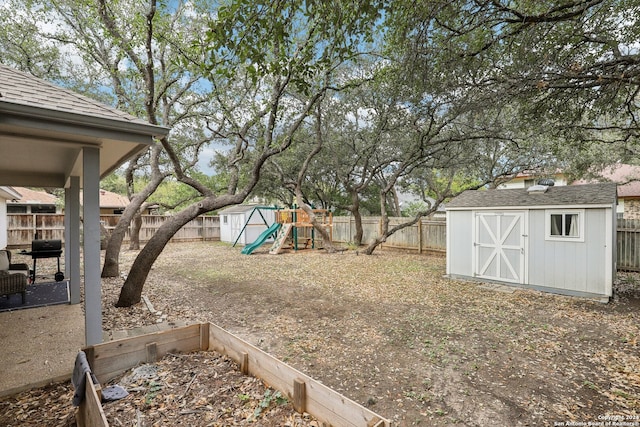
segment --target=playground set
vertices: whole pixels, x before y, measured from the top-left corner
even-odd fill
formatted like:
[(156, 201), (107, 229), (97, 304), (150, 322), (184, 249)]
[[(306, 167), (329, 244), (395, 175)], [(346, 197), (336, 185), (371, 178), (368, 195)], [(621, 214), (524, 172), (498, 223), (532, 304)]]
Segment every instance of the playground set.
[[(264, 244), (269, 238), (273, 237), (274, 241), (269, 251), (270, 254), (278, 254), (285, 249), (292, 249), (295, 251), (302, 249), (313, 249), (322, 247), (322, 240), (321, 236), (316, 237), (316, 233), (308, 215), (304, 210), (297, 208), (292, 209), (277, 209), (275, 217), (276, 221), (272, 224), (268, 224), (262, 215), (261, 216), (267, 229), (259, 235), (255, 241), (246, 245), (240, 253), (249, 255), (255, 250)], [(332, 234), (332, 213), (324, 209), (314, 209), (312, 210), (319, 224), (326, 229), (330, 237)], [(257, 207), (253, 210), (268, 209), (275, 209), (271, 207)], [(248, 219), (240, 234), (244, 231), (250, 219)]]

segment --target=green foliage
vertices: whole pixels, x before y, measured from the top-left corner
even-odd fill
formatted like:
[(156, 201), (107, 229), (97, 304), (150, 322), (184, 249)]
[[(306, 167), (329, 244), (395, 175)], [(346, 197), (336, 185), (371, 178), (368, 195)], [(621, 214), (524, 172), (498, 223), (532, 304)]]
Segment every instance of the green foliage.
[(315, 0), (311, 1), (291, 0), (267, 4), (246, 0), (234, 0), (220, 6), (217, 11), (217, 19), (212, 21), (204, 42), (208, 49), (207, 69), (217, 75), (232, 80), (240, 67), (254, 83), (265, 76), (286, 76), (298, 92), (309, 94), (318, 77), (339, 63), (351, 58), (366, 44), (372, 42), (376, 33), (376, 23), (380, 19), (383, 0), (362, 0), (350, 2)]
[(41, 28), (48, 25), (53, 25), (53, 18), (48, 12), (48, 8), (33, 1), (17, 0), (6, 0), (0, 3), (0, 63), (7, 65), (39, 77), (51, 80), (60, 80), (63, 67), (64, 57), (59, 47), (42, 35)]
[[(637, 153), (638, 137), (637, 89), (640, 83), (633, 77), (640, 62), (634, 47), (640, 35), (639, 14), (640, 2), (611, 0), (587, 2), (559, 2), (550, 0), (531, 2), (498, 2), (487, 0), (469, 1), (425, 2), (410, 10), (408, 1), (397, 5), (389, 14), (390, 29), (388, 45), (402, 59), (412, 86), (431, 87), (440, 79), (446, 82), (441, 88), (464, 100), (467, 108), (474, 105), (482, 113), (482, 107), (511, 104), (521, 136), (535, 135), (538, 140), (546, 138), (547, 150), (564, 160), (577, 161), (576, 170), (584, 169), (585, 160), (564, 147), (571, 146), (580, 153), (592, 143), (610, 155), (603, 161), (610, 163), (619, 158)], [(617, 155), (605, 147), (616, 146)]]
[(407, 206), (402, 208), (402, 216), (413, 217), (419, 213), (426, 211), (429, 207), (426, 202), (420, 201), (412, 201), (407, 204)]
[(148, 390), (145, 396), (145, 400), (144, 401), (146, 405), (152, 405), (154, 400), (162, 390), (163, 387), (161, 383), (156, 382), (152, 380), (152, 381), (149, 382), (148, 386)]
[(127, 195), (127, 184), (123, 174), (121, 172), (115, 171), (110, 174), (106, 177), (100, 181), (100, 188), (115, 193), (123, 195)]
[(260, 417), (263, 411), (269, 408), (273, 404), (278, 405), (282, 405), (288, 402), (286, 398), (282, 395), (280, 391), (273, 392), (271, 389), (266, 389), (262, 399), (254, 410), (253, 417), (250, 419), (255, 420)]
[(149, 203), (158, 204), (160, 205), (160, 212), (163, 213), (178, 211), (194, 202), (202, 196), (193, 188), (180, 182), (173, 180), (168, 180), (161, 183), (148, 201)]

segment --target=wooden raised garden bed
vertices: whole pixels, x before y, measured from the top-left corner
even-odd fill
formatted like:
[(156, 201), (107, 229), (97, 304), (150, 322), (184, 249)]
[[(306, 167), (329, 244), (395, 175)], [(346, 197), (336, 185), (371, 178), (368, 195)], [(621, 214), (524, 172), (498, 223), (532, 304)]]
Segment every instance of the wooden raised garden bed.
[(376, 427), (391, 426), (390, 421), (351, 400), (223, 329), (210, 323), (204, 323), (108, 342), (84, 348), (92, 372), (98, 380), (99, 384), (94, 385), (89, 377), (86, 382), (85, 399), (77, 411), (76, 418), (78, 426), (108, 426), (109, 424), (101, 405), (100, 393), (102, 384), (143, 363), (154, 363), (170, 353), (185, 353), (197, 351), (215, 351), (230, 358), (238, 364), (242, 373), (258, 378), (287, 397), (297, 412), (311, 414), (322, 426), (366, 427)]

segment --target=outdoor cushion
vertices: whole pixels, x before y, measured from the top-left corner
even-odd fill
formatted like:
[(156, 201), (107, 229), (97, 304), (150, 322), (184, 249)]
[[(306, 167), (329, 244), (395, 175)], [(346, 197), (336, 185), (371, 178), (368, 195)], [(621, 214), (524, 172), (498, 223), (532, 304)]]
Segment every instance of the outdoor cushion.
[(28, 276), (29, 274), (29, 266), (25, 263), (11, 263), (12, 258), (11, 255), (12, 255), (10, 251), (6, 249), (2, 249), (0, 252), (0, 270), (9, 270), (10, 273), (20, 272)]
[(9, 270), (10, 262), (9, 258), (8, 251), (4, 250), (0, 250), (0, 271), (7, 271)]
[(84, 351), (79, 351), (76, 357), (72, 374), (71, 382), (75, 390), (72, 402), (73, 406), (79, 406), (84, 401), (86, 385), (86, 373), (89, 373), (94, 384), (98, 384), (97, 378), (95, 376), (92, 372)]
[(0, 295), (8, 295), (16, 293), (22, 293), (22, 303), (24, 304), (26, 301), (26, 296), (27, 278), (24, 274), (18, 273), (14, 273), (12, 274), (7, 271), (0, 270)]

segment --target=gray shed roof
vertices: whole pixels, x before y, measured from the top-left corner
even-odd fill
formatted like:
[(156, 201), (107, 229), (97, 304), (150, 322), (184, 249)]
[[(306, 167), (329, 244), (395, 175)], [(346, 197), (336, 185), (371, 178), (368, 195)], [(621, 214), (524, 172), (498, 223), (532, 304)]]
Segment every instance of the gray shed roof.
[(226, 208), (218, 212), (218, 214), (226, 214), (243, 213), (248, 212), (254, 209), (262, 206), (255, 204), (240, 204), (238, 205), (233, 205)]
[(481, 190), (467, 190), (455, 198), (446, 205), (447, 209), (502, 207), (512, 208), (517, 207), (553, 206), (606, 205), (615, 205), (617, 195), (617, 185), (612, 183), (595, 184), (549, 187), (546, 192), (529, 192), (525, 189), (503, 189)]

